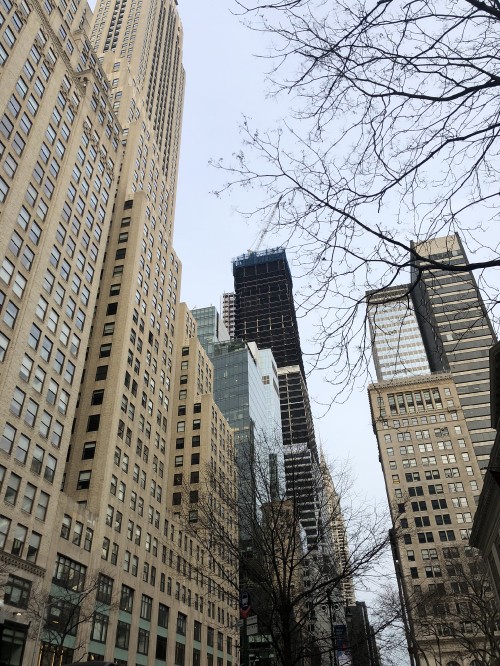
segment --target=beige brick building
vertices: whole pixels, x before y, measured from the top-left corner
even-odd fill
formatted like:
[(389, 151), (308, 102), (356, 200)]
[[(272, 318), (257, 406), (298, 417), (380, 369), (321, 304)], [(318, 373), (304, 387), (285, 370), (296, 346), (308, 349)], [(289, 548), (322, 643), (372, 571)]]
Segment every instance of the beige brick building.
[[(184, 85), (181, 27), (175, 1), (101, 0), (93, 18), (87, 3), (80, 0), (0, 2), (0, 385), (5, 398), (0, 409), (0, 557), (2, 561), (1, 660), (11, 664), (53, 664), (91, 657), (144, 665), (162, 663), (225, 666), (236, 661), (236, 601), (217, 577), (217, 569), (173, 505), (179, 400), (190, 415), (201, 405), (199, 453), (194, 451), (184, 469), (191, 475), (211, 462), (207, 433), (217, 415), (225, 455), (216, 465), (234, 488), (232, 434), (213, 404), (211, 382), (190, 384), (189, 393), (181, 400), (182, 346), (190, 346), (184, 326), (188, 311), (179, 305), (181, 264), (172, 247), (172, 237)], [(223, 563), (230, 577), (234, 563)]]
[(397, 574), (404, 592), (416, 657), (426, 663), (441, 665), (459, 659), (459, 663), (470, 664), (460, 659), (465, 650), (448, 635), (451, 617), (441, 616), (441, 625), (433, 616), (423, 617), (417, 611), (421, 597), (440, 595), (444, 604), (456, 604), (460, 582), (450, 574), (456, 562), (474, 563), (475, 553), (468, 545), (474, 513), (482, 482), (478, 461), (474, 454), (467, 425), (452, 376), (445, 373), (431, 375), (383, 382), (369, 386), (370, 405), (394, 528), (394, 556)]

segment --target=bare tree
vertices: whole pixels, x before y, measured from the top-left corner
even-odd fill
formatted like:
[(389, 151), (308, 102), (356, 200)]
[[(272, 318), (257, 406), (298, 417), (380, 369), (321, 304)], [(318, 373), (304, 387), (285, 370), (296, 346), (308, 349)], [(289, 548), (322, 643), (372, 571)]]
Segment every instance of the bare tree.
[(99, 641), (106, 635), (109, 613), (119, 607), (119, 601), (113, 589), (113, 579), (103, 572), (88, 576), (62, 571), (58, 581), (57, 593), (49, 594), (38, 590), (33, 590), (26, 611), (31, 623), (31, 636), (36, 642), (35, 648), (41, 650), (47, 660), (55, 666), (65, 662), (85, 659), (90, 631)]
[(398, 666), (406, 661), (411, 643), (408, 634), (408, 625), (406, 620), (399, 590), (394, 580), (390, 579), (380, 585), (371, 607), (372, 611), (371, 620), (374, 631), (377, 637), (377, 641), (384, 666)]
[[(411, 281), (413, 286), (427, 273), (442, 269), (455, 272), (473, 271), (488, 295), (486, 306), (489, 310), (498, 300), (492, 270), (500, 265), (498, 238), (494, 233), (498, 220), (498, 163), (500, 107), (496, 88), (500, 85), (499, 47), (500, 11), (494, 0), (417, 1), (273, 0), (266, 2), (240, 0), (235, 3), (254, 29), (265, 31), (272, 40), (270, 81), (275, 93), (289, 93), (290, 114), (276, 130), (259, 131), (246, 119), (242, 127), (244, 147), (231, 163), (215, 162), (228, 171), (229, 185), (261, 188), (262, 204), (250, 213), (267, 229), (277, 232), (279, 240), (297, 248), (297, 272), (304, 276), (303, 310), (317, 313), (316, 363), (333, 369), (332, 383), (343, 385), (366, 370), (365, 292)], [(474, 257), (469, 263), (457, 265), (448, 258), (429, 258), (421, 253), (419, 242), (458, 232)]]
[[(439, 572), (439, 578), (433, 578), (429, 586), (412, 585), (417, 581), (411, 579), (406, 588), (404, 604), (401, 603), (401, 596), (396, 586), (389, 584), (381, 591), (375, 604), (374, 626), (385, 626), (379, 641), (385, 655), (390, 655), (396, 649), (398, 636), (405, 635), (407, 644), (411, 647), (417, 664), (445, 666), (450, 662), (467, 660), (476, 664), (493, 665), (500, 663), (500, 610), (496, 604), (487, 569), (477, 550), (461, 545), (434, 550), (431, 569)], [(407, 622), (404, 616), (406, 612), (412, 617), (411, 623)]]
[[(259, 455), (253, 458), (246, 472), (256, 493), (256, 502), (242, 502), (224, 493), (223, 481), (208, 468), (204, 472), (198, 497), (196, 522), (190, 521), (191, 512), (187, 508), (185, 516), (186, 528), (192, 531), (208, 552), (209, 562), (228, 562), (227, 571), (232, 571), (230, 563), (240, 561), (239, 580), (229, 579), (237, 596), (241, 589), (249, 591), (253, 611), (258, 617), (259, 633), (267, 638), (278, 663), (284, 666), (294, 666), (332, 651), (333, 623), (343, 624), (344, 603), (339, 592), (342, 581), (361, 577), (371, 572), (388, 547), (387, 516), (374, 511), (360, 511), (346, 493), (349, 485), (343, 472), (335, 490), (325, 482), (325, 468), (319, 464), (312, 475), (312, 493), (316, 498), (317, 530), (305, 532), (303, 498), (288, 496), (285, 489), (304, 483), (304, 467), (287, 463), (286, 476), (284, 469), (272, 465), (270, 471), (265, 453), (266, 443), (259, 441)], [(250, 537), (243, 542), (227, 529), (226, 516), (213, 501), (216, 496), (223, 497), (224, 510), (239, 518), (250, 530)], [(342, 560), (335, 551), (332, 524), (349, 534), (349, 551)], [(217, 570), (218, 576), (225, 576), (223, 563)], [(275, 447), (270, 447), (271, 456), (275, 456)], [(182, 506), (189, 507), (189, 501), (183, 502)], [(190, 491), (186, 488), (186, 501)]]
[(450, 653), (444, 649), (446, 643), (455, 645), (456, 656), (464, 657), (482, 664), (498, 664), (500, 659), (500, 611), (495, 600), (487, 568), (479, 554), (473, 549), (450, 547), (445, 551), (442, 563), (452, 594), (446, 597), (436, 587), (420, 594), (416, 594), (412, 600), (419, 615), (421, 638), (417, 637), (416, 645), (420, 646), (430, 636), (434, 638), (437, 663), (444, 663), (444, 652), (450, 659)]

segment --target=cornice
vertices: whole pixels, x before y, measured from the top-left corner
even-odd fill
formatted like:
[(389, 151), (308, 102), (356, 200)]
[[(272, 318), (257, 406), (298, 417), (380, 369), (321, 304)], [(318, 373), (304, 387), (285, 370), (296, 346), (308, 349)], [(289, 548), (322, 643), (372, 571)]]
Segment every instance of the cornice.
[(434, 373), (399, 379), (386, 380), (381, 382), (373, 383), (368, 386), (368, 391), (380, 391), (389, 388), (394, 388), (408, 386), (414, 386), (422, 384), (428, 385), (453, 381), (453, 375), (448, 372), (437, 372)]
[(41, 578), (45, 577), (46, 571), (43, 567), (41, 567), (27, 561), (10, 554), (3, 552), (0, 555), (0, 561), (4, 562), (6, 565), (11, 566), (17, 570), (23, 570), (33, 574)]

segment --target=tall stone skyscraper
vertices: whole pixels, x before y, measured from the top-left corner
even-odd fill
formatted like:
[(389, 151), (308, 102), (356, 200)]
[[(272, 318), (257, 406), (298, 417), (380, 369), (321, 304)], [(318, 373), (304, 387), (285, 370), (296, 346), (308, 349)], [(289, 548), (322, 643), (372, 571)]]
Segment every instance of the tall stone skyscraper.
[[(179, 300), (181, 265), (172, 247), (172, 239), (184, 85), (182, 31), (175, 0), (100, 0), (93, 19), (86, 1), (4, 2), (0, 4), (2, 40), (0, 50), (0, 387), (5, 398), (0, 413), (1, 560), (5, 603), (0, 612), (2, 662), (52, 665), (90, 658), (126, 663), (229, 664), (236, 660), (235, 630), (237, 607), (231, 581), (237, 577), (237, 563), (213, 556), (196, 537), (197, 507), (205, 467), (224, 478), (224, 494), (236, 492), (232, 431), (214, 403), (210, 376), (214, 369), (196, 340), (196, 323)], [(213, 499), (228, 530), (237, 530), (216, 491)], [(212, 458), (214, 430), (224, 455)]]
[[(440, 664), (465, 656), (464, 647), (457, 637), (476, 617), (469, 611), (469, 618), (460, 617), (460, 607), (469, 608), (466, 590), (471, 590), (471, 576), (476, 567), (474, 552), (468, 545), (473, 518), (482, 483), (481, 469), (487, 465), (493, 433), (489, 426), (488, 383), (488, 351), (495, 338), (472, 273), (431, 269), (425, 271), (417, 288), (403, 285), (368, 295), (368, 313), (378, 382), (369, 387), (370, 404), (394, 527), (393, 553), (397, 575), (406, 602), (412, 646), (417, 663)], [(447, 262), (453, 267), (467, 260), (458, 236), (450, 236), (418, 245), (419, 254), (429, 258)], [(481, 631), (475, 627), (468, 632), (477, 632), (477, 645), (481, 639)]]

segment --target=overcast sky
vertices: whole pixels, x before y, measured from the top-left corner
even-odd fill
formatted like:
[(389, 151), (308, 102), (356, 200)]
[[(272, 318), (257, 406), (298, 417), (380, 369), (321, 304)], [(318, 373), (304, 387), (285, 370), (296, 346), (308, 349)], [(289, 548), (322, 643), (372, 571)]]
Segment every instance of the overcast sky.
[[(248, 30), (230, 11), (234, 0), (219, 0), (210, 4), (203, 0), (179, 0), (179, 8), (184, 28), (184, 60), (187, 82), (181, 150), (181, 163), (174, 240), (174, 244), (183, 262), (182, 297), (190, 307), (219, 306), (221, 292), (233, 289), (231, 259), (255, 247), (260, 229), (251, 225), (235, 210), (241, 207), (241, 201), (225, 196), (218, 198), (210, 193), (224, 181), (222, 175), (208, 164), (210, 158), (229, 157), (242, 147), (238, 128), (244, 114), (265, 128), (287, 112), (287, 100), (277, 101), (266, 94), (265, 73), (270, 61), (254, 56), (267, 50), (267, 36)], [(345, 459), (349, 457), (358, 480), (357, 488), (360, 493), (386, 502), (382, 473), (378, 462), (376, 441), (371, 429), (370, 416), (366, 390), (356, 392), (346, 404), (333, 407), (327, 416), (316, 420), (317, 435), (329, 457)], [(308, 381), (315, 413), (319, 415), (323, 410), (314, 404), (315, 397), (321, 402), (327, 401), (330, 389), (321, 375), (312, 374)], [(312, 323), (306, 318), (299, 320), (302, 346), (305, 351), (311, 350)], [(246, 200), (242, 206), (250, 206), (251, 202)], [(266, 237), (261, 249), (268, 245)], [(257, 203), (259, 193), (254, 194)]]
[[(270, 61), (255, 56), (267, 52), (267, 36), (249, 31), (229, 9), (234, 6), (233, 0), (220, 0), (210, 3), (205, 0), (179, 0), (179, 8), (184, 28), (184, 63), (187, 83), (181, 149), (181, 161), (174, 238), (174, 245), (183, 262), (182, 297), (190, 307), (214, 305), (220, 309), (220, 294), (233, 289), (231, 259), (255, 247), (260, 231), (256, 226), (250, 226), (236, 210), (251, 206), (253, 195), (257, 204), (259, 193), (248, 194), (245, 201), (225, 196), (218, 198), (210, 193), (224, 182), (223, 175), (208, 164), (211, 158), (228, 157), (241, 149), (241, 137), (238, 129), (244, 115), (250, 117), (261, 127), (265, 128), (287, 114), (288, 100), (277, 101), (269, 97), (265, 76)], [(346, 404), (332, 407), (328, 414), (320, 417), (325, 410), (317, 403), (329, 402), (330, 388), (322, 375), (313, 373), (308, 379), (318, 443), (323, 446), (326, 454), (340, 468), (348, 460), (355, 480), (353, 492), (359, 505), (379, 503), (385, 510), (387, 506), (383, 477), (378, 457), (376, 440), (372, 430), (366, 389), (356, 390)], [(303, 351), (311, 350), (312, 322), (307, 318), (300, 318), (299, 323)], [(358, 598), (370, 601), (371, 595), (358, 589)], [(260, 248), (272, 247), (276, 244), (267, 237)], [(387, 560), (387, 572), (393, 574), (392, 561)]]

